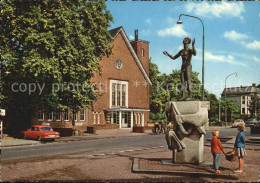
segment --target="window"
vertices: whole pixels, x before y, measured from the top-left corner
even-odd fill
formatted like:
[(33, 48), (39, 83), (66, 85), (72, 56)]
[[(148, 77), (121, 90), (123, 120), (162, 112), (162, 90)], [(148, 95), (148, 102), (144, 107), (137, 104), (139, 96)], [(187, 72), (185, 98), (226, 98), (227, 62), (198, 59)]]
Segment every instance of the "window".
[(85, 109), (84, 109), (80, 111), (80, 121), (85, 121)]
[(116, 91), (117, 97), (117, 105), (115, 106), (120, 106), (121, 102), (120, 98), (121, 100), (121, 84), (117, 84), (117, 93)]
[(69, 107), (68, 109), (66, 109), (64, 116), (64, 120), (67, 121), (69, 121), (70, 113)]
[(128, 82), (126, 81), (111, 80), (110, 83), (110, 106), (113, 107), (128, 107)]
[(242, 96), (242, 104), (245, 104), (245, 96)]
[(242, 114), (245, 114), (245, 108), (242, 108)]
[(111, 124), (117, 124), (117, 112), (111, 112), (110, 114), (110, 118)]
[(74, 117), (74, 121), (77, 121), (77, 117), (78, 113), (77, 112), (72, 116)]
[(126, 105), (126, 84), (122, 84), (122, 106), (125, 107)]
[(56, 121), (61, 121), (61, 112), (57, 112), (56, 115)]
[(121, 60), (117, 60), (116, 63), (116, 67), (119, 69), (123, 68), (122, 67), (122, 61)]
[(144, 55), (144, 49), (142, 47), (141, 53), (143, 57)]
[(100, 124), (101, 118), (101, 113), (99, 113), (101, 112), (97, 113), (97, 123)]
[(99, 112), (93, 112), (93, 120), (94, 124), (100, 124), (101, 120), (101, 113)]
[(42, 112), (41, 111), (38, 115), (38, 119), (39, 121), (43, 121), (44, 119), (44, 113)]
[(53, 119), (53, 112), (48, 112), (47, 119), (48, 121), (52, 121)]
[(116, 106), (116, 83), (112, 83), (112, 106)]
[(96, 114), (97, 113), (93, 112), (93, 124), (96, 124)]

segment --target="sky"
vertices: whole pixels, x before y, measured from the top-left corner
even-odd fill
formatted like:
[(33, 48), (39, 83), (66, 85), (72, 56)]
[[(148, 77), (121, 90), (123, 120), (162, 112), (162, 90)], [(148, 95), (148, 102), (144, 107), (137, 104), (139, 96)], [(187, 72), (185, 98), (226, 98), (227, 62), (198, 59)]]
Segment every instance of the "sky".
[[(205, 58), (205, 72), (204, 81), (206, 90), (215, 94), (219, 98), (225, 86), (225, 80), (227, 76), (226, 86), (230, 87), (249, 86), (253, 83), (260, 84), (260, 2), (222, 1), (218, 2), (214, 1), (165, 1), (161, 0), (157, 1), (140, 1), (136, 0), (114, 1), (106, 0), (107, 7), (114, 19), (114, 23), (112, 23), (110, 29), (122, 26), (131, 41), (134, 39), (134, 30), (138, 28), (139, 39), (145, 40), (150, 42), (150, 56), (153, 63), (157, 64), (161, 73), (169, 74), (175, 69), (180, 69), (182, 63), (181, 58), (173, 60), (163, 54), (163, 51), (167, 51), (173, 55), (177, 54), (179, 50), (183, 48), (183, 40), (186, 36), (196, 40), (195, 47), (197, 51), (197, 55), (192, 57), (192, 67), (193, 71), (199, 72), (199, 77), (202, 81), (202, 37), (203, 33), (202, 24), (198, 19), (185, 16), (181, 17), (183, 24), (177, 24), (178, 19), (180, 14), (186, 14), (200, 18), (204, 24), (205, 46), (204, 52)], [(237, 75), (228, 76), (236, 71)]]

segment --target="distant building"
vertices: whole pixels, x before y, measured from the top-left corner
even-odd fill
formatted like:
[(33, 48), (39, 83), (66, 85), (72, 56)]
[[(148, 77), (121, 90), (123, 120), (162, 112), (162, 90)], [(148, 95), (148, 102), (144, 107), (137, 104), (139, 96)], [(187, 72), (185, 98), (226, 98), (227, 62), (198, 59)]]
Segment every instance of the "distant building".
[[(240, 114), (243, 115), (250, 115), (249, 106), (250, 105), (252, 96), (256, 96), (255, 95), (260, 97), (260, 85), (256, 86), (255, 82), (254, 84), (253, 82), (252, 86), (244, 86), (227, 88), (223, 90), (222, 95), (221, 93), (222, 98), (225, 98), (225, 91), (226, 93), (227, 100), (235, 100), (238, 105), (240, 109)], [(257, 111), (256, 112), (257, 114)]]
[(122, 26), (109, 31), (113, 38), (113, 46), (112, 53), (108, 56), (102, 56), (101, 59), (100, 64), (102, 68), (102, 73), (100, 76), (97, 72), (91, 80), (92, 82), (97, 84), (98, 90), (103, 95), (95, 102), (93, 102), (92, 109), (85, 109), (72, 116), (72, 110), (68, 109), (64, 112), (54, 112), (52, 111), (39, 114), (38, 118), (34, 122), (37, 124), (47, 122), (53, 127), (63, 127), (72, 128), (72, 120), (74, 117), (76, 129), (86, 129), (86, 127), (95, 125), (102, 129), (103, 128), (128, 128), (133, 128), (133, 126), (147, 126), (147, 122), (149, 121), (149, 101), (150, 85), (152, 84), (149, 78), (149, 42), (138, 39), (138, 30), (135, 31), (135, 40), (130, 42)]

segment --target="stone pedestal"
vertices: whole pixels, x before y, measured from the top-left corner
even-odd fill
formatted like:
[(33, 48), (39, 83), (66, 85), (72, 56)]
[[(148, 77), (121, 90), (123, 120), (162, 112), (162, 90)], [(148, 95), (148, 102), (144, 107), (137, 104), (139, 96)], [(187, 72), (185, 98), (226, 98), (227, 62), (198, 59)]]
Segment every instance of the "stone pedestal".
[(173, 151), (173, 162), (176, 163), (191, 163), (198, 164), (203, 162), (204, 160), (203, 151), (204, 153), (204, 135), (199, 133), (198, 132), (194, 130), (191, 135), (188, 136), (183, 138), (181, 141), (186, 145), (186, 148), (181, 151), (178, 152), (175, 148)]
[[(198, 164), (204, 161), (203, 155), (204, 151), (204, 139), (205, 129), (208, 125), (208, 111), (211, 104), (207, 101), (179, 101), (175, 102), (170, 102), (166, 103), (166, 112), (168, 117), (168, 121), (174, 121), (174, 129), (166, 135), (166, 139), (169, 147), (173, 152), (173, 163), (191, 163)], [(182, 147), (180, 149), (180, 143)]]

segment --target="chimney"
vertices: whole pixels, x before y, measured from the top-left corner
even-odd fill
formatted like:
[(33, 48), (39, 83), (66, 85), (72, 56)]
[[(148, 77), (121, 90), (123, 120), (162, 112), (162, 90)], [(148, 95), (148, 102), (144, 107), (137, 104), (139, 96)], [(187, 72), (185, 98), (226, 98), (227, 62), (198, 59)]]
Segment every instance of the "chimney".
[(256, 83), (253, 83), (252, 86), (255, 87), (256, 87)]
[(134, 50), (142, 65), (149, 77), (149, 64), (150, 66), (149, 57), (149, 42), (147, 41), (139, 40), (138, 35), (138, 30), (136, 29), (134, 33), (135, 35), (135, 40), (131, 41), (131, 44)]
[(136, 28), (135, 33), (135, 41), (138, 41), (138, 30)]

